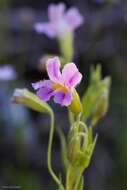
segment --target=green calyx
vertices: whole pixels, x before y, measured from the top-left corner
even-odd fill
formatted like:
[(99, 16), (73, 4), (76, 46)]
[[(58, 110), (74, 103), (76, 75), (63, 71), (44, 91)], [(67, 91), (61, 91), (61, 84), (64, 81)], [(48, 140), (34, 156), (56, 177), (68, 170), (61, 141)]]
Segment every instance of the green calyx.
[(75, 88), (73, 90), (73, 97), (71, 101), (71, 103), (68, 107), (70, 111), (76, 115), (79, 115), (81, 113), (82, 109), (82, 107), (79, 96)]
[(91, 118), (94, 125), (95, 125), (98, 120), (105, 115), (108, 109), (109, 99), (109, 94), (111, 81), (110, 77), (105, 77), (102, 81), (101, 76), (101, 67), (99, 64), (94, 71), (93, 67), (91, 71), (90, 81), (90, 85), (89, 85), (87, 90), (82, 99), (82, 103), (83, 107), (82, 117), (85, 121), (89, 118)]
[(73, 167), (78, 167), (87, 168), (90, 162), (91, 157), (96, 143), (97, 137), (96, 135), (94, 139), (92, 137), (92, 128), (87, 129), (87, 127), (83, 122), (79, 122), (79, 129), (77, 133), (75, 129), (76, 127), (76, 125), (73, 126), (70, 131), (68, 138), (68, 147), (67, 156), (69, 161)]

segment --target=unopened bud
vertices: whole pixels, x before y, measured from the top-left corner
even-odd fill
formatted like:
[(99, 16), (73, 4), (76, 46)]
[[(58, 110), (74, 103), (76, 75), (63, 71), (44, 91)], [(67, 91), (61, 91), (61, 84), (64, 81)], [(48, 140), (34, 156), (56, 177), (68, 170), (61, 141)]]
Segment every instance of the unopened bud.
[(90, 78), (90, 84), (94, 85), (101, 80), (101, 66), (99, 63), (94, 70), (94, 67), (93, 66), (91, 67)]
[(98, 104), (97, 106), (94, 115), (95, 113), (95, 116), (99, 118), (105, 115), (107, 111), (108, 107), (109, 97), (109, 92), (111, 80), (110, 77), (108, 77), (104, 79), (101, 83), (102, 83), (102, 88), (101, 86), (99, 97)]
[(81, 113), (82, 109), (82, 107), (78, 93), (77, 94), (75, 87), (73, 90), (73, 97), (71, 103), (68, 107), (70, 110), (72, 112), (77, 115)]
[(41, 100), (34, 94), (29, 91), (30, 90), (24, 89), (15, 89), (14, 93), (12, 97), (11, 102), (12, 103), (22, 104), (36, 111), (44, 113), (51, 113), (52, 110), (51, 109), (49, 105), (45, 102)]
[(76, 136), (78, 137), (75, 136), (74, 137), (70, 139), (68, 146), (67, 157), (69, 161), (72, 165), (76, 165), (79, 159), (80, 145), (80, 137)]

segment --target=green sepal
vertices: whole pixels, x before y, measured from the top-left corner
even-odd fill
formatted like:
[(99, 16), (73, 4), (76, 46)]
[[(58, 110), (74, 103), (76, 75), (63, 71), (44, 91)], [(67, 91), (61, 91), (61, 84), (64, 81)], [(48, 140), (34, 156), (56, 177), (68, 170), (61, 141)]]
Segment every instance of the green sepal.
[(89, 128), (89, 131), (88, 138), (90, 145), (93, 141), (93, 129), (91, 125)]
[(97, 133), (92, 144), (91, 153), (91, 157), (92, 155), (97, 141), (98, 135)]
[(71, 101), (71, 103), (68, 107), (70, 111), (76, 115), (79, 115), (82, 111), (82, 107), (79, 96), (75, 88), (73, 90), (73, 97)]
[(83, 152), (80, 151), (78, 155), (79, 159), (77, 161), (76, 165), (80, 167), (87, 168), (89, 166), (90, 160), (90, 155), (87, 150)]
[(74, 135), (76, 126), (76, 123), (74, 123), (70, 128), (70, 130), (68, 136), (68, 143), (69, 143)]
[(79, 156), (78, 165), (79, 166), (86, 168), (88, 167), (93, 153), (97, 139), (98, 136), (96, 135), (93, 142), (89, 144), (87, 148), (84, 152), (80, 152)]
[(74, 137), (69, 141), (68, 148), (67, 157), (70, 162), (74, 167), (75, 164), (76, 166), (79, 159), (80, 144), (80, 137), (76, 136), (72, 136)]

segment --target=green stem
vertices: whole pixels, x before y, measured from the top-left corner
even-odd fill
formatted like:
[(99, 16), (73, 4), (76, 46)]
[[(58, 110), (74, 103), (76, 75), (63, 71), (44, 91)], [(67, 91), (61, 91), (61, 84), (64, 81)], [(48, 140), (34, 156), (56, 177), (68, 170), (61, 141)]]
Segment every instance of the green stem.
[(53, 139), (54, 127), (54, 116), (53, 112), (50, 113), (51, 119), (51, 125), (49, 137), (48, 150), (48, 154), (47, 152), (48, 156), (47, 154), (48, 158), (48, 168), (51, 175), (55, 181), (59, 186), (61, 185), (62, 186), (61, 182), (55, 174), (52, 169), (51, 162), (51, 155), (52, 143)]
[(80, 121), (80, 115), (78, 115), (76, 121), (76, 123), (75, 132), (78, 133)]
[(84, 183), (84, 179), (82, 175), (80, 182), (79, 189), (79, 190), (83, 190)]
[(72, 112), (68, 109), (68, 113), (69, 121), (71, 125), (74, 123), (74, 116)]
[(84, 129), (86, 133), (87, 135), (88, 133), (88, 129), (86, 125), (86, 124), (81, 121), (80, 121), (79, 125), (80, 124)]
[(70, 187), (70, 182), (69, 184), (70, 180), (69, 177), (70, 179), (70, 165), (67, 171), (66, 180), (66, 190), (71, 190)]
[(66, 190), (72, 190), (73, 188), (73, 184), (75, 176), (74, 175), (74, 170), (71, 164), (70, 164), (67, 171), (66, 178)]
[(80, 181), (82, 175), (83, 169), (80, 169), (79, 176), (78, 174), (77, 180), (75, 185), (74, 190), (78, 190), (78, 188)]
[(72, 61), (73, 57), (73, 36), (71, 32), (67, 32), (67, 33), (58, 38), (59, 45), (61, 54), (63, 58), (64, 58), (66, 62), (65, 61), (64, 65), (62, 65), (63, 67), (66, 63), (67, 62)]

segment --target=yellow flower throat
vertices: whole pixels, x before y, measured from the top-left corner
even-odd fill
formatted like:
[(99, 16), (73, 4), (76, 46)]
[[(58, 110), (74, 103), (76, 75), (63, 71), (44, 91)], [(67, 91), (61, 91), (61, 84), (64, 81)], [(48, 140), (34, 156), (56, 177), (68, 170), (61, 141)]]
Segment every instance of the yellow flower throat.
[(57, 84), (53, 84), (50, 86), (54, 88), (54, 89), (63, 91), (65, 93), (69, 92), (68, 91), (68, 89), (64, 86), (60, 85), (62, 84), (55, 83)]

